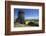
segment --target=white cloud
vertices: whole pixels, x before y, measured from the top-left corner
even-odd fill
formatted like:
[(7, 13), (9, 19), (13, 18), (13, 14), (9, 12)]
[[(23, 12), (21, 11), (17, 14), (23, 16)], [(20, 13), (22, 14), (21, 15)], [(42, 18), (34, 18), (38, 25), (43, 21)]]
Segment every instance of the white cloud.
[(25, 19), (38, 19), (40, 17), (25, 17)]

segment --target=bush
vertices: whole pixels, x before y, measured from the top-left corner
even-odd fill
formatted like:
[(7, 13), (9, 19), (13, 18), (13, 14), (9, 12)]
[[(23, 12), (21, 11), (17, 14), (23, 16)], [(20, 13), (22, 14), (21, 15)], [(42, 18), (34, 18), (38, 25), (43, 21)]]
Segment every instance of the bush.
[(29, 22), (28, 25), (31, 26), (40, 26), (34, 22)]

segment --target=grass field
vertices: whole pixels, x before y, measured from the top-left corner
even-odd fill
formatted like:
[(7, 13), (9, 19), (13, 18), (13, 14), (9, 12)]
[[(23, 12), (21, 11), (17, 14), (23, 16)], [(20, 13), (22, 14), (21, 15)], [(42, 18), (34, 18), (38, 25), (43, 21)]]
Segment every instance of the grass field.
[(38, 19), (36, 20), (32, 19), (34, 20), (25, 20), (25, 24), (21, 24), (17, 22), (15, 24), (14, 22), (14, 27), (20, 27), (31, 26), (39, 26), (39, 20)]

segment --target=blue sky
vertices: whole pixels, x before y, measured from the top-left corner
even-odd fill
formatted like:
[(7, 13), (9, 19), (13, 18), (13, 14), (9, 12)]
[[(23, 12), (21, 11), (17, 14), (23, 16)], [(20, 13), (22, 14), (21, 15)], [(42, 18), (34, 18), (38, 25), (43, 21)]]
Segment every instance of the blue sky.
[[(39, 9), (23, 9), (24, 13), (25, 13), (24, 17), (26, 18), (24, 19), (38, 19), (39, 17)], [(14, 8), (14, 17), (16, 20), (17, 16), (19, 9), (18, 8)]]

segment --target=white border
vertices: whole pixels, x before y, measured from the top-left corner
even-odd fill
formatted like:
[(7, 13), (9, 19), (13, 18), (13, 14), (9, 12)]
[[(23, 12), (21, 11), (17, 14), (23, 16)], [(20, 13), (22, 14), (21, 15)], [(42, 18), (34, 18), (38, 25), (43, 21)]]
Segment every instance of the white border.
[[(42, 23), (42, 7), (40, 6), (28, 6), (16, 5), (11, 5), (11, 31), (23, 31), (34, 30), (42, 30), (42, 25), (41, 27)], [(25, 9), (39, 9), (39, 27), (14, 27), (14, 8), (18, 8)]]

